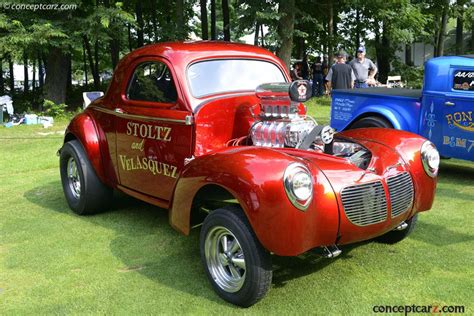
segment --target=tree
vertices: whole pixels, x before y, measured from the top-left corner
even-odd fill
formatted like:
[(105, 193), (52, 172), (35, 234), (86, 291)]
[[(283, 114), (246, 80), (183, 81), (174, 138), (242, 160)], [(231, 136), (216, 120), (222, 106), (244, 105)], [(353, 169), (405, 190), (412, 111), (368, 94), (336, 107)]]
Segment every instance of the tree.
[(457, 1), (456, 12), (457, 17), (456, 28), (456, 55), (460, 55), (464, 53), (464, 40), (463, 36), (464, 24), (464, 8), (465, 0), (459, 0)]
[(223, 21), (224, 41), (229, 41), (231, 40), (230, 31), (230, 25), (229, 8), (229, 4), (228, 0), (222, 0), (222, 9)]
[(443, 9), (441, 19), (441, 24), (440, 29), (438, 35), (437, 45), (436, 54), (435, 56), (443, 56), (444, 54), (444, 44), (446, 33), (446, 29), (448, 17), (449, 9), (449, 0), (445, 0), (443, 4)]
[(294, 29), (295, 9), (295, 0), (280, 0), (278, 12), (280, 17), (278, 24), (277, 32), (280, 40), (279, 48), (277, 52), (277, 56), (283, 60), (289, 70), (290, 68), (291, 56), (293, 45), (293, 33)]
[(208, 40), (209, 37), (208, 32), (208, 25), (207, 6), (207, 0), (200, 0), (200, 4), (201, 22), (201, 38), (204, 40)]
[(211, 20), (211, 40), (215, 40), (217, 39), (216, 24), (216, 0), (210, 0)]

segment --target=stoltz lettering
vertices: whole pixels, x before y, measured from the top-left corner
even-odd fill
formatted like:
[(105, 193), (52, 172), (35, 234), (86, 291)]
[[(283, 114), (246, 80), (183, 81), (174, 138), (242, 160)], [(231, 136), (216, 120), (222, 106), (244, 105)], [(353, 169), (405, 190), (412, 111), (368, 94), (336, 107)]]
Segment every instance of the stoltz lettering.
[(157, 125), (146, 124), (142, 124), (133, 122), (127, 122), (127, 127), (126, 134), (130, 136), (131, 135), (137, 137), (158, 140), (167, 142), (171, 141), (171, 128)]
[(125, 171), (146, 170), (154, 175), (162, 175), (173, 178), (177, 178), (177, 167), (166, 163), (161, 162), (145, 157), (138, 157), (140, 156), (133, 157), (129, 157), (125, 155), (119, 155), (120, 160), (122, 169)]

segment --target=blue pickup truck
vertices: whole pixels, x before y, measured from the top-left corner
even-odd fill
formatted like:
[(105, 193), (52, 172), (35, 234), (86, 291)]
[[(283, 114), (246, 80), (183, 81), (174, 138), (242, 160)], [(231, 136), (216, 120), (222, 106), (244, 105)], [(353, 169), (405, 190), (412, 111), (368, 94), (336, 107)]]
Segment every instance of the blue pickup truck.
[(424, 136), (436, 145), (442, 156), (474, 161), (474, 55), (469, 56), (456, 56), (433, 58), (425, 63), (425, 73), (423, 89), (419, 90), (380, 88), (374, 88), (350, 90), (336, 90), (332, 92), (331, 126), (340, 131), (347, 129), (366, 127), (377, 127), (394, 128), (409, 131)]

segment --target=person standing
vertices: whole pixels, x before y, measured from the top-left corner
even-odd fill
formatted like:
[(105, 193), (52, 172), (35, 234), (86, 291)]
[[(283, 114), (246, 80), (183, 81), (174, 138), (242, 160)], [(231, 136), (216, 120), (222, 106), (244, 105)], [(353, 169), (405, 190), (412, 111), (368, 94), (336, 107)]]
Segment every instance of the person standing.
[(313, 97), (317, 96), (318, 97), (323, 96), (324, 91), (323, 90), (324, 81), (323, 72), (323, 65), (321, 62), (321, 57), (317, 56), (315, 61), (312, 65), (311, 67), (313, 78), (313, 94), (312, 92)]
[(374, 77), (377, 72), (377, 68), (375, 64), (369, 59), (365, 57), (366, 53), (365, 47), (362, 46), (357, 49), (357, 58), (353, 59), (350, 63), (356, 77), (355, 86), (357, 88), (367, 88), (371, 85), (375, 84), (375, 80)]
[(330, 68), (327, 76), (325, 77), (328, 82), (328, 86), (329, 90), (334, 89), (352, 89), (354, 86), (355, 74), (350, 65), (346, 64), (346, 53), (341, 50), (336, 55), (336, 63)]
[(298, 62), (293, 65), (293, 69), (291, 70), (290, 74), (292, 81), (297, 80), (301, 80), (304, 78), (301, 75), (301, 63)]

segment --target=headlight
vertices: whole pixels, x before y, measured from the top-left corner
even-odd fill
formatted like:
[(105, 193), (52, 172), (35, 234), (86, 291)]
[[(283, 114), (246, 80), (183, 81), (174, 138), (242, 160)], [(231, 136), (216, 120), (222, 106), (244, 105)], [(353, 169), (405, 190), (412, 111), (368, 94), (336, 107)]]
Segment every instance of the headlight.
[(436, 177), (438, 173), (440, 160), (440, 156), (434, 144), (429, 141), (425, 141), (427, 142), (424, 142), (421, 148), (421, 158), (424, 169), (427, 174), (431, 177)]
[(303, 165), (299, 163), (291, 163), (287, 168), (284, 174), (284, 184), (285, 190), (289, 199), (294, 206), (301, 210), (306, 210), (310, 203), (312, 199), (313, 195), (313, 183), (311, 175), (308, 169)]

